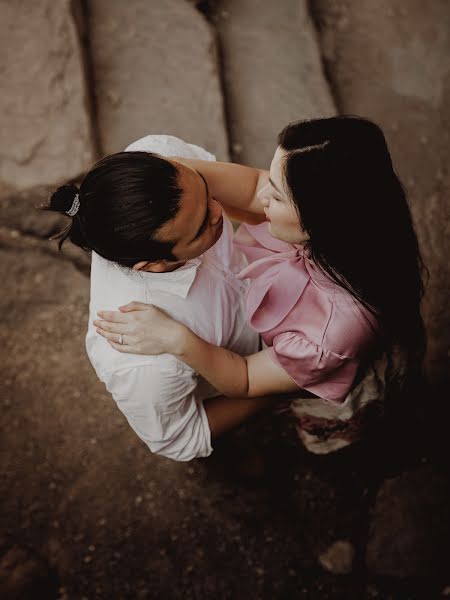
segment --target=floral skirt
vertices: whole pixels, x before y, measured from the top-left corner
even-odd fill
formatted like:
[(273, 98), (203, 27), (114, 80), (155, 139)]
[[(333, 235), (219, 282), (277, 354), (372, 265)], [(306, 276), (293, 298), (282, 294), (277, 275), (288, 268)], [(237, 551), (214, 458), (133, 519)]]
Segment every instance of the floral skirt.
[(406, 368), (406, 361), (403, 352), (395, 347), (389, 355), (385, 354), (375, 360), (367, 367), (357, 383), (342, 403), (331, 402), (317, 397), (298, 397), (291, 401), (289, 408), (289, 414), (293, 417), (296, 429), (302, 444), (311, 452), (317, 454), (326, 454), (343, 448), (362, 438), (383, 416), (386, 402), (391, 400), (391, 396), (400, 390), (405, 377)]

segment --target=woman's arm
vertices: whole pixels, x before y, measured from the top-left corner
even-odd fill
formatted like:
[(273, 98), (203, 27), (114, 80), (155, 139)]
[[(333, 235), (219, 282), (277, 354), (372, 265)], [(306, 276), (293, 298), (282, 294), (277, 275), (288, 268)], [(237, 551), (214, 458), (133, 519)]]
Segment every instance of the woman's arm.
[[(94, 321), (98, 333), (107, 338), (112, 347), (121, 352), (148, 355), (167, 353), (173, 354), (199, 373), (215, 387), (217, 391), (227, 396), (252, 398), (256, 397), (297, 391), (300, 389), (285, 371), (270, 358), (268, 350), (244, 357), (224, 348), (212, 345), (196, 335), (189, 328), (170, 317), (162, 310), (152, 305), (138, 302), (133, 302), (120, 308), (120, 312), (100, 311), (101, 321)], [(121, 333), (125, 340), (124, 344), (118, 343)]]
[(206, 180), (211, 196), (224, 205), (252, 213), (263, 215), (264, 211), (262, 206), (256, 195), (268, 182), (270, 172), (238, 164), (214, 161), (208, 161), (175, 157), (168, 157), (200, 172)]
[(250, 398), (231, 398), (223, 396), (219, 396), (205, 400), (203, 403), (208, 420), (211, 432), (211, 438), (214, 439), (245, 421), (257, 413), (274, 405), (274, 404), (281, 399), (277, 396), (273, 396)]
[(173, 345), (171, 352), (205, 378), (220, 392), (227, 396), (252, 398), (274, 394), (280, 394), (297, 391), (300, 389), (285, 371), (270, 358), (268, 350), (263, 350), (250, 356), (244, 357), (224, 348), (215, 346), (199, 337), (186, 327), (181, 325), (178, 339)]

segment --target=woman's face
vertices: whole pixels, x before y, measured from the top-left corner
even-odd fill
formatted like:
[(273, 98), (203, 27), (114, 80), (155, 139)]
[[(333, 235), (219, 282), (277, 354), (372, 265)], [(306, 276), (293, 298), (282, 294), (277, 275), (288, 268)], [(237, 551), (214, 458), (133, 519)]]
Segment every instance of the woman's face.
[(281, 240), (294, 244), (303, 244), (310, 238), (301, 225), (299, 217), (295, 207), (290, 197), (284, 178), (282, 166), (286, 153), (281, 147), (277, 147), (277, 149), (272, 160), (269, 173), (269, 183), (258, 192), (258, 197), (264, 209), (269, 224), (268, 229), (272, 236)]

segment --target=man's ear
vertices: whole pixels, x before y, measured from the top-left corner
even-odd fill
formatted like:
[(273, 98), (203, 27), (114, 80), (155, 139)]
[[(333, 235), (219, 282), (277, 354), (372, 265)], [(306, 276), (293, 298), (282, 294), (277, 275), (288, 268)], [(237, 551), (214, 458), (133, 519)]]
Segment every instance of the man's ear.
[(160, 260), (162, 261), (150, 262), (146, 261), (142, 261), (137, 263), (133, 266), (132, 270), (138, 271), (141, 270), (149, 272), (166, 272), (168, 265), (166, 260)]

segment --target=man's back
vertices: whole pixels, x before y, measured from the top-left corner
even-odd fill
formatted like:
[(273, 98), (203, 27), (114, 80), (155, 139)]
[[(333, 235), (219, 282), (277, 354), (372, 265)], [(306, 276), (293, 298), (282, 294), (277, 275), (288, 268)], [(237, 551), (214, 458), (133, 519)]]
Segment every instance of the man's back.
[[(208, 421), (203, 406), (203, 400), (218, 394), (211, 386), (188, 367), (170, 355), (144, 356), (117, 352), (95, 330), (93, 323), (98, 310), (117, 310), (119, 306), (133, 300), (155, 304), (186, 325), (201, 337), (216, 345), (224, 346), (242, 355), (250, 354), (258, 350), (258, 335), (246, 325), (244, 300), (246, 284), (235, 277), (246, 264), (246, 259), (233, 245), (233, 230), (230, 222), (224, 214), (223, 232), (216, 244), (199, 257), (191, 260), (175, 271), (157, 273), (127, 270), (92, 253), (90, 316), (86, 344), (88, 355), (100, 379), (104, 382), (131, 426), (152, 451), (180, 460), (188, 460), (196, 456), (208, 456), (212, 451)], [(213, 161), (214, 157), (200, 148), (190, 145), (170, 136), (148, 136), (131, 145), (126, 150), (142, 150), (168, 156), (181, 156)]]

